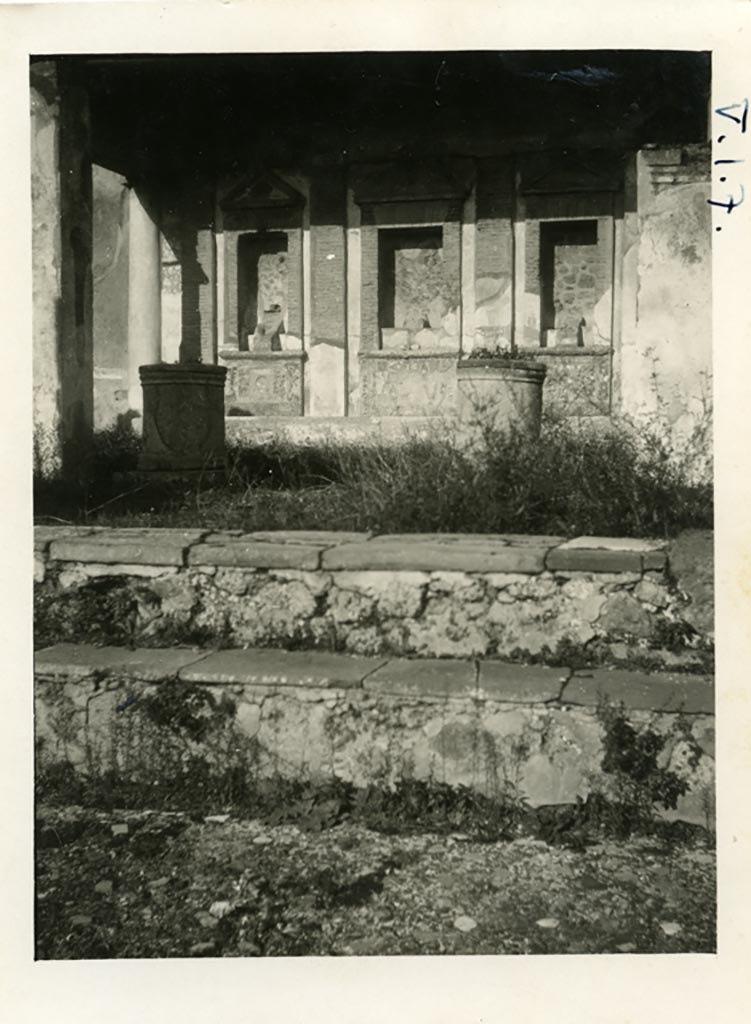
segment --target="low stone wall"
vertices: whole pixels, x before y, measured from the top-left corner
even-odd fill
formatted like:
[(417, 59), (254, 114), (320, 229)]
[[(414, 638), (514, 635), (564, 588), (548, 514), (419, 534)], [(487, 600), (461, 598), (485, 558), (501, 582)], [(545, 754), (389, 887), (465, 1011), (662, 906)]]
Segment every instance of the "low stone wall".
[[(474, 661), (364, 658), (318, 652), (142, 650), (61, 645), (37, 653), (35, 670), (37, 755), (39, 771), (67, 765), (94, 776), (115, 771), (121, 779), (151, 787), (195, 756), (218, 770), (240, 776), (337, 777), (362, 785), (412, 777), (469, 786), (493, 796), (526, 799), (532, 806), (571, 803), (593, 791), (621, 798), (612, 762), (608, 765), (605, 706), (620, 707), (633, 737), (648, 731), (660, 757), (653, 771), (663, 771), (687, 784), (676, 805), (662, 813), (706, 826), (712, 824), (714, 747), (713, 690), (710, 678), (600, 670), (581, 671)], [(629, 740), (619, 731), (619, 744)]]
[(450, 535), (374, 535), (318, 532), (256, 533), (60, 527), (37, 527), (35, 571), (38, 631), (46, 640), (99, 641), (167, 646), (175, 642), (231, 646), (274, 646), (321, 648), (363, 655), (417, 655), (423, 657), (546, 657), (562, 647), (606, 649), (615, 661), (648, 656), (661, 666), (689, 668), (709, 636), (701, 631), (707, 619), (692, 613), (691, 598), (671, 580), (667, 552), (660, 542), (629, 539)]

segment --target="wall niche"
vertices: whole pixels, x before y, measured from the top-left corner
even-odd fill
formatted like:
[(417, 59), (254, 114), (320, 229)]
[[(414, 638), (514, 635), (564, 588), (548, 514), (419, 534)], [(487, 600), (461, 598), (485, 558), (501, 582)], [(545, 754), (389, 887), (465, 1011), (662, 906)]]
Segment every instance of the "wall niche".
[(237, 306), (239, 351), (282, 351), (282, 338), (287, 336), (289, 293), (288, 241), (286, 233), (272, 232), (259, 234), (247, 233), (239, 236), (237, 250), (237, 275), (238, 297)]
[(548, 340), (554, 338), (557, 345), (584, 347), (591, 334), (597, 305), (611, 286), (611, 279), (608, 255), (598, 244), (598, 225), (596, 220), (541, 223), (540, 231), (541, 346), (547, 347)]
[(220, 192), (217, 250), (220, 255), (217, 285), (222, 298), (220, 362), (227, 366), (226, 404), (228, 416), (298, 416), (304, 414), (303, 289), (302, 250), (304, 197), (278, 175), (268, 172), (259, 177), (243, 179)]

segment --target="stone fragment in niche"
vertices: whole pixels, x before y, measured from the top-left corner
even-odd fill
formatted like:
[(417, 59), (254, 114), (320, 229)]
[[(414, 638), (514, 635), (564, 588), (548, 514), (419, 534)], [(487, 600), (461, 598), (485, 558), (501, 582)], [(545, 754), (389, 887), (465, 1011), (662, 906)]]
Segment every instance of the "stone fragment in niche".
[(444, 316), (442, 326), (447, 335), (454, 336), (458, 335), (459, 323), (458, 317), (456, 309), (452, 309)]
[(412, 308), (407, 311), (407, 312), (402, 325), (408, 332), (417, 332), (427, 325), (427, 322), (423, 314)]
[(429, 350), (435, 348), (437, 343), (437, 336), (435, 332), (429, 328), (423, 328), (414, 335), (412, 347), (421, 350)]
[(253, 352), (263, 352), (282, 351), (281, 337), (284, 333), (283, 312), (279, 305), (275, 304), (264, 312), (253, 337)]
[(409, 332), (405, 329), (383, 328), (381, 332), (382, 346), (383, 350), (403, 350), (408, 348), (410, 339)]

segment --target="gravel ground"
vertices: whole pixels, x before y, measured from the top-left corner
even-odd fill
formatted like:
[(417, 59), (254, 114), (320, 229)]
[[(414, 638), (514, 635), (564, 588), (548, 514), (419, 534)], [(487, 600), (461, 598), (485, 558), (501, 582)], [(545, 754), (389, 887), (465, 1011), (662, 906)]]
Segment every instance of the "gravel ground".
[(715, 952), (715, 851), (704, 838), (676, 846), (654, 837), (601, 842), (576, 852), (527, 838), (495, 843), (471, 842), (461, 835), (385, 835), (348, 823), (317, 833), (218, 816), (196, 819), (182, 813), (110, 812), (39, 806), (37, 810), (36, 956), (40, 959), (334, 955)]

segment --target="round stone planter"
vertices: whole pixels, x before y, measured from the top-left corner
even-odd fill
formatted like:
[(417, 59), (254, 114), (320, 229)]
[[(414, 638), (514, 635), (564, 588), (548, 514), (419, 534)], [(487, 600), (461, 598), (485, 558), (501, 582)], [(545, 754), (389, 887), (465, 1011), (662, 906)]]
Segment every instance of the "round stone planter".
[(189, 474), (223, 471), (225, 450), (224, 401), (225, 367), (195, 363), (145, 365), (139, 368), (143, 392), (143, 450), (139, 462), (139, 470)]
[(547, 370), (546, 364), (537, 361), (511, 360), (507, 362), (469, 358), (460, 362), (457, 368), (459, 422), (472, 433), (491, 428), (502, 433), (519, 433), (531, 437), (539, 436), (541, 422), (543, 386)]

